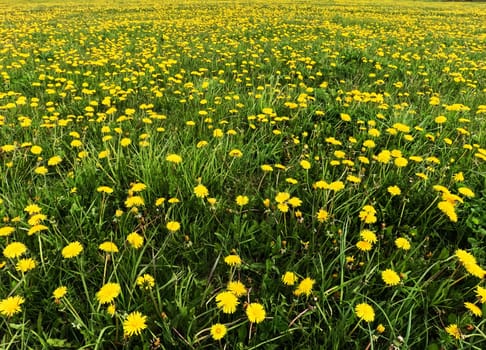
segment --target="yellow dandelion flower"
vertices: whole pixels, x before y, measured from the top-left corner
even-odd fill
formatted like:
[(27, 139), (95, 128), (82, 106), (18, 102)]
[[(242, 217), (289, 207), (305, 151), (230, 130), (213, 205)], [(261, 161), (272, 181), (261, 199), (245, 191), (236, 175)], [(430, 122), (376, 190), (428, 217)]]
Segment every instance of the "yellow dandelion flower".
[(366, 252), (371, 250), (372, 248), (372, 244), (369, 242), (363, 240), (356, 243), (356, 247), (360, 250)]
[(48, 171), (47, 167), (43, 166), (40, 166), (36, 168), (35, 167), (34, 172), (39, 175), (44, 175), (48, 173)]
[(345, 186), (343, 182), (341, 181), (335, 181), (331, 183), (330, 183), (328, 187), (328, 189), (333, 191), (337, 192), (345, 188)]
[(215, 323), (217, 324), (212, 325), (210, 329), (210, 333), (213, 339), (215, 340), (219, 340), (223, 338), (226, 334), (227, 333), (227, 329), (225, 325), (219, 323)]
[(463, 195), (467, 197), (471, 198), (475, 197), (475, 193), (470, 189), (466, 187), (460, 187), (459, 189), (458, 187), (458, 192)]
[(207, 187), (201, 184), (199, 184), (194, 188), (194, 192), (196, 196), (196, 197), (200, 198), (204, 198), (208, 196), (209, 195), (209, 191), (208, 191)]
[(385, 331), (385, 326), (384, 328), (383, 324), (379, 324), (376, 328), (376, 331), (381, 334), (382, 333)]
[(310, 162), (306, 160), (301, 160), (303, 161), (299, 161), (301, 162), (299, 163), (301, 167), (305, 170), (309, 170), (311, 168), (311, 164)]
[(177, 232), (180, 228), (181, 226), (179, 222), (175, 221), (170, 221), (166, 224), (166, 228), (171, 232)]
[(28, 220), (28, 224), (31, 226), (34, 226), (39, 224), (43, 221), (47, 219), (47, 216), (44, 214), (38, 213), (40, 214), (35, 214), (31, 216)]
[(357, 305), (356, 304), (355, 311), (356, 315), (362, 320), (366, 322), (370, 322), (374, 321), (375, 315), (374, 310), (372, 306), (366, 303), (361, 303)]
[(24, 243), (18, 242), (12, 242), (5, 247), (3, 251), (3, 255), (7, 258), (14, 259), (12, 258), (17, 258), (21, 256), (27, 252), (27, 248)]
[(97, 192), (110, 194), (114, 192), (113, 188), (106, 186), (100, 186), (97, 188)]
[(36, 224), (38, 225), (35, 225), (30, 228), (29, 229), (27, 233), (29, 237), (30, 236), (34, 234), (39, 232), (48, 230), (48, 227), (44, 225), (40, 224)]
[(302, 204), (302, 200), (297, 197), (292, 197), (286, 202), (290, 205), (295, 208), (301, 206)]
[(110, 241), (105, 241), (99, 245), (99, 249), (107, 253), (117, 253), (119, 250), (115, 243), (114, 243)]
[(460, 339), (462, 335), (461, 334), (460, 328), (456, 325), (458, 324), (449, 324), (445, 329), (445, 330), (448, 334), (452, 336), (456, 339)]
[(467, 309), (474, 315), (478, 317), (481, 317), (482, 315), (482, 310), (478, 306), (474, 304), (469, 302), (465, 302), (464, 304)]
[(21, 272), (24, 273), (25, 273), (33, 269), (37, 266), (37, 264), (35, 260), (31, 258), (24, 258), (26, 259), (21, 259), (17, 262), (16, 266), (16, 270)]
[(143, 198), (140, 196), (129, 196), (125, 201), (125, 206), (128, 208), (136, 207), (140, 206), (144, 206), (145, 203)]
[(106, 310), (108, 314), (112, 317), (114, 317), (116, 312), (116, 307), (114, 303), (113, 303), (109, 305), (108, 306)]
[(410, 243), (406, 238), (400, 237), (395, 240), (395, 246), (400, 249), (407, 250), (408, 250), (411, 248), (411, 244)]
[(307, 296), (309, 296), (312, 292), (313, 285), (315, 284), (315, 280), (308, 277), (301, 281), (294, 292), (294, 295), (299, 296), (303, 294)]
[(3, 237), (11, 235), (15, 230), (15, 228), (10, 226), (5, 226), (0, 228), (0, 237)]
[(317, 221), (320, 223), (326, 222), (329, 216), (329, 215), (327, 211), (321, 208), (316, 214)]
[(389, 286), (394, 286), (399, 284), (400, 282), (400, 276), (394, 271), (390, 269), (385, 269), (381, 274), (382, 280)]
[(290, 199), (290, 194), (287, 192), (280, 192), (276, 195), (275, 200), (278, 203), (283, 203), (288, 200)]
[(389, 186), (387, 189), (388, 192), (393, 196), (397, 196), (401, 194), (401, 190), (398, 186), (394, 185), (395, 186)]
[(223, 313), (233, 314), (236, 310), (236, 306), (240, 303), (239, 302), (235, 294), (230, 291), (225, 291), (216, 295), (216, 299), (217, 307), (221, 309), (222, 309)]
[(10, 317), (17, 313), (21, 312), (21, 306), (25, 301), (24, 297), (18, 296), (12, 296), (4, 299), (0, 301), (0, 314), (4, 315), (5, 316)]
[(166, 161), (176, 164), (180, 164), (182, 161), (182, 157), (180, 155), (174, 154), (170, 154), (166, 156)]
[(43, 150), (42, 147), (35, 145), (31, 147), (30, 152), (35, 155), (39, 155), (41, 154)]
[(273, 167), (271, 165), (265, 164), (264, 165), (260, 165), (262, 166), (260, 167), (262, 171), (267, 172), (271, 172), (273, 171)]
[(245, 295), (247, 292), (247, 290), (245, 286), (242, 282), (238, 281), (230, 281), (227, 286), (227, 290), (231, 292), (236, 296), (239, 297)]
[(48, 159), (48, 165), (50, 166), (54, 166), (60, 164), (62, 162), (62, 158), (59, 156), (54, 156)]
[(229, 156), (236, 158), (239, 158), (243, 156), (243, 153), (238, 149), (233, 149), (229, 152)]
[(138, 249), (142, 247), (144, 243), (144, 237), (139, 234), (135, 232), (131, 232), (127, 237), (127, 241), (133, 248)]
[(136, 283), (139, 287), (143, 289), (148, 290), (152, 289), (155, 285), (155, 279), (152, 275), (148, 274), (144, 274), (144, 275), (138, 277), (136, 281)]
[(112, 303), (115, 298), (121, 293), (121, 288), (119, 284), (110, 282), (102, 286), (98, 292), (96, 293), (96, 297), (99, 303), (102, 304)]
[(486, 303), (486, 288), (484, 288), (478, 285), (476, 288), (476, 295), (481, 303), (483, 304)]
[(282, 277), (282, 281), (285, 285), (292, 286), (296, 283), (298, 279), (295, 273), (287, 271)]
[(77, 256), (83, 251), (83, 247), (79, 241), (76, 241), (69, 244), (63, 248), (61, 252), (62, 256), (66, 259), (72, 258)]
[(233, 254), (229, 255), (224, 258), (225, 263), (230, 266), (240, 266), (242, 263), (242, 261), (239, 255)]
[(457, 249), (455, 252), (455, 256), (457, 257), (461, 264), (465, 266), (468, 265), (472, 264), (476, 264), (477, 262), (474, 256), (468, 252), (464, 250), (460, 249)]
[(64, 297), (67, 293), (67, 287), (65, 286), (61, 286), (57, 288), (53, 291), (53, 298), (57, 300), (58, 300)]
[(258, 303), (249, 303), (246, 308), (246, 314), (248, 318), (251, 323), (260, 323), (264, 320), (266, 316), (266, 312), (262, 304)]
[(146, 322), (147, 320), (147, 316), (143, 315), (140, 312), (136, 311), (129, 314), (126, 318), (123, 323), (123, 332), (125, 337), (129, 337), (133, 335), (140, 335), (142, 331), (147, 328)]
[(360, 231), (360, 235), (361, 239), (372, 244), (376, 243), (377, 242), (377, 238), (376, 234), (372, 231), (367, 229), (363, 229), (365, 230)]
[(238, 206), (243, 206), (249, 203), (249, 197), (247, 196), (242, 195), (238, 195), (235, 200)]

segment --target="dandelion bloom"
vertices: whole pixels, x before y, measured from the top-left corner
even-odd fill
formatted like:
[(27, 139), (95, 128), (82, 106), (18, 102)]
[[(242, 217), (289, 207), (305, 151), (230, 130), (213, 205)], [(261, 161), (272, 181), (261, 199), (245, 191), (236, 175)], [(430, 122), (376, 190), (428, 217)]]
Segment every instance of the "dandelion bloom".
[(230, 266), (240, 266), (242, 262), (242, 261), (239, 255), (234, 254), (230, 254), (224, 258), (225, 263), (229, 265)]
[(113, 303), (109, 305), (108, 306), (106, 310), (108, 314), (112, 317), (115, 316), (116, 311), (116, 307), (114, 303)]
[(54, 156), (50, 158), (49, 157), (48, 164), (49, 166), (53, 166), (57, 165), (62, 162), (62, 158), (59, 156)]
[(0, 313), (5, 316), (10, 317), (17, 313), (21, 312), (21, 306), (25, 301), (24, 297), (18, 296), (12, 296), (7, 298), (0, 301)]
[(62, 256), (66, 259), (72, 258), (77, 256), (83, 251), (83, 247), (79, 241), (76, 241), (69, 244), (63, 248), (61, 252)]
[(265, 319), (266, 313), (264, 308), (262, 304), (258, 303), (250, 303), (249, 305), (248, 303), (246, 310), (246, 314), (250, 322), (255, 323), (260, 323)]
[(37, 155), (41, 154), (43, 150), (42, 147), (35, 145), (33, 146), (32, 146), (30, 150), (32, 154)]
[(394, 185), (395, 186), (389, 186), (387, 189), (388, 192), (393, 196), (397, 196), (401, 194), (401, 190), (398, 186)]
[(478, 306), (474, 304), (469, 302), (465, 302), (464, 304), (467, 309), (474, 315), (478, 317), (481, 317), (482, 315), (482, 310)]
[(232, 292), (235, 296), (239, 297), (245, 295), (247, 292), (247, 290), (245, 286), (242, 282), (238, 281), (230, 281), (227, 286), (228, 291)]
[(395, 240), (395, 246), (400, 249), (407, 250), (408, 250), (411, 248), (411, 244), (410, 243), (406, 238), (400, 237)]
[(138, 277), (136, 281), (136, 284), (141, 288), (148, 290), (152, 289), (155, 285), (155, 280), (153, 276), (149, 274), (145, 274), (143, 275)]
[(33, 269), (37, 266), (37, 264), (35, 260), (31, 258), (27, 258), (25, 259), (21, 259), (17, 262), (16, 266), (16, 270), (21, 272), (24, 273), (29, 271)]
[(215, 323), (217, 324), (212, 325), (210, 331), (211, 335), (214, 340), (219, 340), (223, 338), (226, 334), (227, 333), (227, 329), (225, 325), (219, 323)]
[(359, 213), (359, 218), (366, 223), (369, 224), (375, 223), (377, 220), (376, 216), (376, 211), (373, 206), (369, 205), (365, 205), (361, 211)]
[(382, 325), (384, 324), (380, 324), (376, 327), (376, 331), (379, 333), (383, 333), (385, 331), (385, 327)]
[(361, 239), (372, 244), (376, 243), (377, 242), (377, 238), (376, 234), (372, 231), (367, 229), (365, 229), (361, 231), (360, 234)]
[(286, 192), (280, 192), (276, 194), (275, 201), (278, 203), (283, 203), (290, 199), (290, 194)]
[(166, 161), (176, 164), (178, 164), (182, 162), (182, 157), (176, 154), (170, 154), (166, 156)]
[(142, 330), (147, 329), (146, 321), (148, 316), (142, 315), (140, 312), (136, 311), (129, 314), (126, 318), (123, 323), (123, 332), (125, 337), (129, 337), (133, 335), (140, 335)]
[(56, 288), (53, 293), (53, 297), (57, 300), (58, 300), (64, 297), (67, 293), (67, 287), (65, 286), (61, 286), (57, 288)]
[(177, 232), (180, 228), (181, 226), (179, 222), (175, 221), (170, 221), (166, 224), (166, 228), (171, 232)]
[(299, 163), (301, 167), (305, 170), (309, 170), (311, 168), (311, 164), (310, 162), (306, 160), (301, 160), (303, 161), (299, 161), (301, 162)]
[(114, 243), (110, 241), (105, 241), (107, 242), (104, 242), (99, 245), (99, 249), (107, 253), (115, 253), (119, 251), (118, 248), (115, 243)]
[(474, 192), (470, 189), (466, 187), (460, 187), (459, 189), (458, 187), (458, 192), (463, 195), (470, 198), (476, 197), (475, 196)]
[(243, 156), (243, 153), (238, 149), (233, 149), (229, 152), (229, 156), (237, 158), (239, 158)]
[(243, 206), (249, 203), (249, 197), (247, 196), (242, 195), (238, 195), (235, 200), (238, 206)]
[(327, 220), (329, 216), (327, 211), (321, 208), (316, 214), (316, 217), (319, 223), (323, 223), (323, 222), (327, 221)]
[(286, 285), (291, 286), (295, 284), (297, 280), (297, 277), (295, 273), (287, 271), (282, 277), (282, 282)]
[(452, 204), (448, 201), (440, 201), (437, 206), (443, 213), (447, 215), (451, 222), (457, 222), (458, 218), (453, 204)]
[(194, 192), (196, 196), (196, 197), (200, 198), (204, 198), (208, 196), (209, 194), (207, 187), (201, 184), (199, 184), (194, 188)]
[(315, 284), (315, 280), (308, 277), (301, 281), (294, 292), (294, 295), (299, 296), (303, 294), (306, 294), (304, 295), (309, 296), (312, 292), (313, 285)]
[(231, 314), (235, 312), (236, 310), (236, 306), (240, 303), (235, 295), (235, 294), (229, 291), (225, 291), (216, 295), (216, 297), (217, 307), (221, 309), (225, 313)]
[(102, 304), (112, 303), (115, 298), (119, 295), (121, 291), (121, 287), (118, 283), (114, 283), (110, 282), (102, 286), (98, 292), (96, 293), (96, 297), (98, 301)]
[(345, 188), (345, 186), (343, 182), (341, 181), (335, 181), (331, 183), (330, 183), (328, 187), (328, 189), (333, 191), (337, 192)]
[(27, 247), (23, 243), (19, 242), (12, 242), (5, 247), (3, 251), (3, 255), (7, 258), (13, 259), (21, 256), (27, 251)]
[(392, 286), (397, 285), (400, 283), (400, 276), (394, 271), (390, 269), (385, 269), (381, 274), (382, 279), (388, 286)]
[(6, 226), (0, 228), (0, 237), (8, 236), (14, 232), (15, 230), (15, 228), (14, 227)]
[(273, 167), (272, 166), (267, 164), (262, 164), (264, 165), (260, 165), (262, 166), (260, 167), (262, 171), (267, 172), (271, 172), (273, 171)]
[(358, 242), (357, 241), (356, 246), (359, 250), (364, 251), (366, 252), (371, 250), (372, 248), (372, 244), (369, 242), (362, 240)]
[(456, 339), (460, 339), (461, 337), (461, 333), (460, 328), (456, 325), (458, 324), (451, 324), (445, 328), (445, 330), (448, 334), (452, 336)]
[(144, 237), (135, 232), (131, 232), (127, 237), (127, 241), (133, 248), (138, 249), (143, 246), (144, 241)]
[(457, 257), (461, 264), (462, 264), (465, 266), (471, 264), (476, 264), (477, 262), (474, 256), (466, 251), (461, 249), (457, 249), (455, 252), (455, 256)]
[(113, 193), (113, 189), (111, 187), (105, 186), (100, 186), (97, 188), (97, 192), (101, 192), (109, 194)]
[(374, 321), (375, 315), (374, 310), (372, 306), (366, 303), (361, 303), (355, 306), (355, 312), (358, 317), (366, 322), (370, 322)]
[(125, 206), (128, 208), (142, 206), (145, 204), (143, 198), (139, 196), (129, 196), (125, 201)]
[(483, 304), (486, 303), (486, 288), (484, 288), (478, 285), (476, 289), (476, 295), (481, 303)]

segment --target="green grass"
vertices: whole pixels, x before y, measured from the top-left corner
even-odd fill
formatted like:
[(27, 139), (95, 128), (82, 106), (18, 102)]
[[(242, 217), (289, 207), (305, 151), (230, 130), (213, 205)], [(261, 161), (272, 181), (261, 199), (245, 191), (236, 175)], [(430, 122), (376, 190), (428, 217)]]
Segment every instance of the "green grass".
[[(486, 136), (484, 122), (486, 94), (484, 7), (472, 3), (370, 2), (211, 2), (183, 1), (164, 3), (144, 1), (65, 3), (54, 1), (0, 2), (5, 13), (0, 22), (0, 216), (4, 218), (0, 228), (0, 349), (209, 349), (213, 348), (258, 349), (483, 349), (486, 345), (484, 278), (486, 231)], [(230, 281), (240, 281), (247, 289), (237, 299), (236, 312), (226, 313), (217, 303)], [(246, 312), (252, 303), (263, 305), (265, 319), (257, 324)], [(136, 314), (145, 317), (138, 332), (131, 333), (128, 321)], [(209, 330), (219, 322), (228, 332), (216, 341)], [(84, 248), (71, 256), (63, 248), (76, 241)], [(355, 308), (364, 303), (372, 307), (374, 315), (360, 315)], [(381, 275), (386, 269), (396, 272), (397, 285)], [(115, 243), (117, 252), (105, 252), (99, 247), (104, 242)], [(296, 273), (295, 285), (282, 283), (286, 272)], [(242, 264), (228, 265), (227, 256), (240, 256)], [(144, 241), (139, 247), (129, 242), (134, 232)], [(28, 250), (12, 252), (13, 242), (21, 242)], [(66, 286), (67, 294), (57, 298), (52, 294), (59, 287)], [(411, 248), (397, 247), (396, 238), (405, 238)], [(103, 285), (114, 285), (103, 303)], [(182, 157), (178, 164), (166, 159), (171, 153)], [(35, 203), (43, 217), (27, 211)], [(207, 193), (197, 196), (197, 185), (205, 185)], [(246, 196), (249, 203), (238, 205), (237, 196)], [(389, 193), (392, 186), (399, 187), (399, 195)], [(171, 221), (180, 226), (170, 231)], [(62, 160), (53, 165), (54, 155)]]

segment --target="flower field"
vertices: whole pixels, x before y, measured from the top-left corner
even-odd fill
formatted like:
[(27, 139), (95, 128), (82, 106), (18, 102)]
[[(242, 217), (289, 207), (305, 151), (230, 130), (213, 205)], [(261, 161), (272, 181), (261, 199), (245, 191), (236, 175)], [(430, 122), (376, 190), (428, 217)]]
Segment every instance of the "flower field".
[(139, 0), (114, 1), (0, 0), (0, 305), (0, 349), (486, 349), (486, 47), (486, 7), (479, 3), (332, 1), (171, 1)]

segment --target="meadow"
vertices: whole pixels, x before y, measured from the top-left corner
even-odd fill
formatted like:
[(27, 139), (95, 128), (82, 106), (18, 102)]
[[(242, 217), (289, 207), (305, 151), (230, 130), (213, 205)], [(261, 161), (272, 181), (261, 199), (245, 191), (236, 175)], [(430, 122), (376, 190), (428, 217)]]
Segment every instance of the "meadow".
[(486, 349), (486, 126), (486, 9), (485, 4), (393, 1), (151, 1), (0, 0), (0, 349)]

